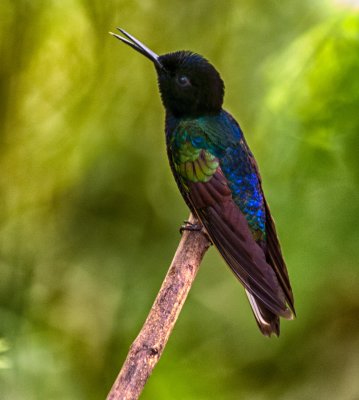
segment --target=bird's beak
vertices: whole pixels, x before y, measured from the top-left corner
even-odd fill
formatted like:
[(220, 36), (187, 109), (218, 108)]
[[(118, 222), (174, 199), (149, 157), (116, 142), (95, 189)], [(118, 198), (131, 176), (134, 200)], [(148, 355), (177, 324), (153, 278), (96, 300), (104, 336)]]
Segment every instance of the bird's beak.
[(120, 32), (128, 38), (128, 39), (125, 38), (117, 34), (110, 32), (109, 33), (115, 37), (131, 47), (135, 50), (143, 55), (152, 61), (158, 68), (163, 69), (165, 69), (159, 60), (159, 56), (142, 43), (124, 30), (120, 28), (117, 28)]

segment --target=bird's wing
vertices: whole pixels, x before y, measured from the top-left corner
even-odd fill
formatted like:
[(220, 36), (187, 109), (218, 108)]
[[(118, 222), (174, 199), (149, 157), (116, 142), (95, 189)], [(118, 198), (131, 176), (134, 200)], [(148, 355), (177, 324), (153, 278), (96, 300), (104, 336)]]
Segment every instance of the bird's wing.
[[(294, 303), (294, 299), (286, 264), (283, 257), (273, 217), (272, 217), (268, 203), (263, 194), (266, 218), (265, 228), (266, 232), (266, 237), (265, 241), (259, 243), (265, 253), (267, 262), (271, 265), (276, 274), (278, 279), (285, 294), (286, 300), (291, 310), (295, 315)], [(259, 176), (260, 177), (258, 167), (254, 157), (251, 156), (251, 161)], [(260, 185), (262, 185), (262, 182), (260, 178)]]
[(183, 124), (178, 129), (182, 130), (174, 136), (176, 142), (172, 144), (171, 156), (177, 183), (180, 185), (180, 189), (186, 200), (190, 204), (205, 227), (211, 239), (232, 270), (245, 287), (249, 293), (257, 297), (271, 311), (277, 315), (289, 318), (291, 314), (287, 307), (286, 297), (277, 278), (276, 274), (271, 265), (267, 262), (265, 253), (260, 245), (256, 241), (245, 217), (236, 203), (226, 177), (221, 168), (219, 158), (210, 150), (208, 145), (204, 146), (209, 140), (205, 132), (198, 127)]
[[(294, 299), (292, 290), (286, 265), (284, 260), (275, 225), (274, 220), (271, 214), (269, 206), (263, 193), (264, 206), (265, 208), (265, 228), (266, 236), (265, 241), (259, 243), (265, 253), (267, 262), (269, 263), (275, 272), (286, 297), (286, 301), (293, 313), (295, 314), (294, 303)], [(250, 162), (258, 177), (260, 186), (263, 194), (262, 181), (258, 166), (256, 161), (249, 149), (248, 145), (243, 137), (244, 144), (248, 150), (249, 158)], [(240, 129), (237, 123), (233, 117), (229, 115), (231, 121), (237, 125), (239, 129)]]

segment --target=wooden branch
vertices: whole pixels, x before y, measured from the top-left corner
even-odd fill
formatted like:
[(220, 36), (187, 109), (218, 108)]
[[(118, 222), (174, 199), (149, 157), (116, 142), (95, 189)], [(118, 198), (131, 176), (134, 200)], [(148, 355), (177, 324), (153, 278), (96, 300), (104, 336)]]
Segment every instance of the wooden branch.
[[(180, 242), (168, 272), (147, 318), (139, 334), (131, 346), (129, 352), (121, 370), (106, 400), (134, 400), (139, 398), (148, 379), (161, 356), (194, 280), (203, 257), (210, 244), (208, 237), (201, 231), (184, 231)], [(191, 213), (189, 222), (198, 223)]]

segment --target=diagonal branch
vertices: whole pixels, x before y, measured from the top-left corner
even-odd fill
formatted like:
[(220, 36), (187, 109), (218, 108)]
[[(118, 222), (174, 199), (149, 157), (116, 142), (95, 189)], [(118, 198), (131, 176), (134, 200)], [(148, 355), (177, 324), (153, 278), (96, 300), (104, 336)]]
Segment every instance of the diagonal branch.
[[(148, 379), (161, 356), (194, 280), (204, 255), (211, 243), (203, 231), (185, 231), (180, 242), (168, 272), (147, 318), (139, 334), (131, 346), (129, 352), (120, 372), (106, 400), (134, 400), (139, 398)], [(196, 219), (191, 214), (189, 222), (197, 223)]]

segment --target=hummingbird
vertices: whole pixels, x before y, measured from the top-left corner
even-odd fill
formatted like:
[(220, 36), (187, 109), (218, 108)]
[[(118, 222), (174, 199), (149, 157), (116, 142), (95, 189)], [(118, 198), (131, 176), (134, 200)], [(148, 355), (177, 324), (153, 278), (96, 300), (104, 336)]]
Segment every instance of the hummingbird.
[[(219, 73), (207, 59), (196, 53), (189, 51), (176, 51), (159, 56), (137, 39), (121, 28), (117, 28), (123, 36), (110, 32), (115, 37), (147, 58), (151, 60), (156, 70), (160, 94), (165, 111), (165, 133), (167, 152), (170, 166), (179, 189), (186, 203), (234, 274), (243, 285), (259, 329), (265, 336), (280, 335), (280, 318), (293, 319), (295, 315), (293, 294), (287, 270), (270, 210), (262, 189), (262, 182), (256, 161), (236, 120), (223, 108), (224, 92), (224, 83)], [(197, 228), (189, 225), (188, 230)]]

